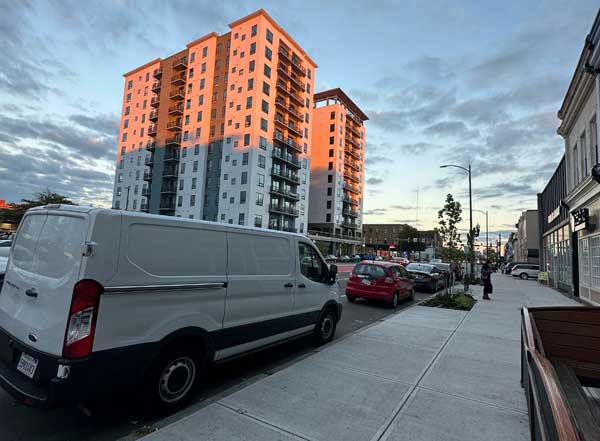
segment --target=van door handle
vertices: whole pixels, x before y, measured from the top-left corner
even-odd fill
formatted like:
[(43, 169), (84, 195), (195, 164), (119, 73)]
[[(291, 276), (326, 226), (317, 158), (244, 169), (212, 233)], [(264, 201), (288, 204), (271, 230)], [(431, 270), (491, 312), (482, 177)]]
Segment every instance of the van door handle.
[(34, 288), (31, 288), (26, 290), (25, 294), (30, 297), (37, 298), (38, 296), (38, 294)]
[(288, 288), (292, 288), (294, 286), (293, 283), (292, 283), (289, 282), (285, 284), (284, 287)]
[(297, 286), (300, 288), (304, 288), (307, 286), (303, 283), (302, 283)]

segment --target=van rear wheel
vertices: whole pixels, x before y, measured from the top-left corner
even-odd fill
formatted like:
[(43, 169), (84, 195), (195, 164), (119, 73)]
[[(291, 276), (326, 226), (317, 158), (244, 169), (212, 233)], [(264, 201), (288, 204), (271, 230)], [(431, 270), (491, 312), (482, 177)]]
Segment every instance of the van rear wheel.
[(337, 323), (337, 313), (330, 307), (324, 311), (316, 325), (313, 335), (316, 344), (320, 346), (325, 344), (329, 342), (333, 339), (336, 329)]
[(152, 364), (144, 381), (142, 396), (143, 400), (142, 405), (147, 413), (154, 414), (166, 414), (174, 412), (184, 406), (189, 400), (198, 381), (205, 373), (205, 364), (200, 356), (198, 347), (190, 344), (175, 344), (160, 354)]

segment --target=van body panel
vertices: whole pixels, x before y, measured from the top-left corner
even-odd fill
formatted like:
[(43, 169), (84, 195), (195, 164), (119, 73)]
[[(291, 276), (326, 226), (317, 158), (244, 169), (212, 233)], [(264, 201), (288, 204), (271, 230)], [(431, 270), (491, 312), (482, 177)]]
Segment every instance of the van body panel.
[(90, 232), (87, 238), (81, 272), (81, 279), (91, 279), (96, 281), (103, 286), (107, 286), (116, 275), (118, 267), (122, 217), (120, 212), (115, 210), (107, 210), (97, 211), (90, 212)]
[(47, 354), (61, 356), (74, 284), (80, 279), (80, 270), (83, 257), (83, 245), (87, 237), (89, 216), (81, 211), (34, 210), (25, 216), (19, 228), (0, 297), (0, 322), (2, 327), (16, 338)]

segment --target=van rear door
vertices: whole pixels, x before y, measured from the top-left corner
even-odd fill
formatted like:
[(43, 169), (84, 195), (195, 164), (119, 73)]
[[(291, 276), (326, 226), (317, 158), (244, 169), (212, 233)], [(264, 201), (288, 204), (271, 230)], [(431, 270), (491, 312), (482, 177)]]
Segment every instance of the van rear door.
[(0, 297), (0, 326), (15, 338), (40, 351), (57, 356), (61, 356), (74, 285), (79, 279), (83, 248), (88, 228), (89, 219), (87, 214), (83, 212), (60, 210), (36, 210), (27, 213), (22, 222), (9, 261)]

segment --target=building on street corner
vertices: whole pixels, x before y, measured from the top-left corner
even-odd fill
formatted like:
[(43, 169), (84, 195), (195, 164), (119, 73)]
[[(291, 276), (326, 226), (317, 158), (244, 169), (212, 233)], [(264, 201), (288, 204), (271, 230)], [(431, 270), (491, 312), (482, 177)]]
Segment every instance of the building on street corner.
[(221, 35), (211, 33), (188, 44), (185, 49), (164, 59), (156, 59), (125, 74), (125, 83), (113, 199), (114, 208), (276, 229), (303, 233), (307, 232), (314, 82), (316, 65), (307, 53), (262, 9), (230, 24), (230, 32)]
[(439, 257), (439, 250), (441, 247), (441, 241), (437, 230), (433, 230), (419, 231), (406, 224), (364, 224), (364, 232), (365, 248), (368, 253), (372, 252), (389, 256), (397, 255), (401, 257), (405, 251), (408, 255), (423, 260), (429, 260), (432, 258)]
[(517, 229), (516, 236), (513, 240), (513, 261), (518, 262), (524, 262), (536, 264), (539, 263), (539, 235), (538, 214), (537, 210), (526, 210), (521, 215), (518, 222), (515, 226)]
[(600, 303), (600, 190), (599, 177), (592, 176), (592, 168), (600, 162), (598, 146), (598, 117), (600, 110), (600, 33), (600, 11), (585, 42), (582, 52), (558, 115), (561, 122), (558, 131), (565, 141), (565, 152), (567, 175), (567, 195), (564, 201), (569, 210), (570, 218), (573, 234), (572, 238), (573, 250), (577, 250), (577, 261), (578, 267), (574, 279), (578, 284), (578, 294), (582, 299), (596, 304)]
[(564, 155), (552, 176), (542, 192), (537, 195), (538, 204), (539, 226), (540, 270), (548, 272), (548, 282), (550, 286), (560, 289), (572, 294), (574, 285), (572, 272), (573, 264), (572, 235), (570, 226), (568, 209), (562, 200), (567, 196), (566, 162)]
[(366, 135), (364, 124), (369, 118), (341, 89), (337, 88), (314, 94), (314, 116), (312, 136), (310, 200), (308, 221), (310, 237), (321, 244), (321, 248), (326, 250), (327, 254), (353, 254), (358, 252), (362, 244), (362, 223), (364, 192), (364, 170)]

